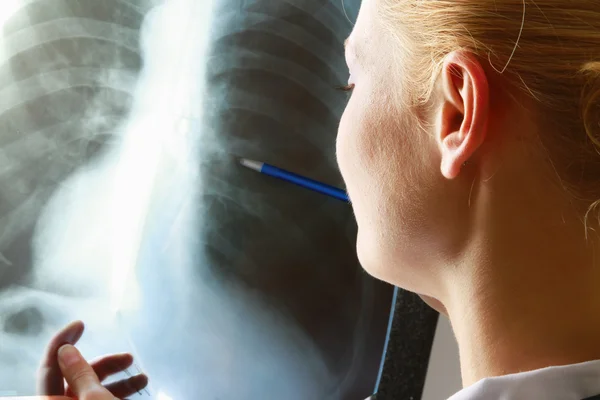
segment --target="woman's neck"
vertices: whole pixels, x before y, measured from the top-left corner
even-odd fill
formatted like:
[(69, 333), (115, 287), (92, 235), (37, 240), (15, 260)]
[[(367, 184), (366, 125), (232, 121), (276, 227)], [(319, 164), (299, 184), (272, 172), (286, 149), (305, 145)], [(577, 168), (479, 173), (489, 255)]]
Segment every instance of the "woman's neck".
[(547, 199), (539, 203), (539, 192), (523, 187), (521, 195), (499, 200), (497, 191), (494, 199), (483, 189), (479, 196), (490, 197), (480, 204), (476, 233), (459, 263), (451, 268), (445, 283), (445, 297), (440, 299), (447, 310), (459, 345), (463, 386), (468, 386), (483, 378), (527, 371), (555, 365), (566, 365), (600, 358), (600, 264), (595, 260), (599, 242), (591, 237), (586, 239), (583, 225), (567, 205), (550, 204)]

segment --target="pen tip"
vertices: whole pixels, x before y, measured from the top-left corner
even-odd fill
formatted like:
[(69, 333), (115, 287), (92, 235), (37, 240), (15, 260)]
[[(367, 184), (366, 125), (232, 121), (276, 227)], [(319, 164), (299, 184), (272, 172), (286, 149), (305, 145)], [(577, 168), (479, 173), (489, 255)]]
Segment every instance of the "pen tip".
[(243, 158), (240, 158), (239, 161), (241, 165), (250, 169), (260, 172), (262, 168), (263, 164), (263, 163), (256, 161)]

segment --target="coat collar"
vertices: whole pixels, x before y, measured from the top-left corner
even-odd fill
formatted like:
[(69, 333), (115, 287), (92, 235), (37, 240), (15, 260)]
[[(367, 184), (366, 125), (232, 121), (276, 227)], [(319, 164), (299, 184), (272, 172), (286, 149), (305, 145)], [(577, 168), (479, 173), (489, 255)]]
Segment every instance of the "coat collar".
[(450, 397), (448, 400), (516, 400), (533, 399), (556, 400), (600, 400), (600, 360), (564, 366), (558, 366), (503, 376), (484, 379)]

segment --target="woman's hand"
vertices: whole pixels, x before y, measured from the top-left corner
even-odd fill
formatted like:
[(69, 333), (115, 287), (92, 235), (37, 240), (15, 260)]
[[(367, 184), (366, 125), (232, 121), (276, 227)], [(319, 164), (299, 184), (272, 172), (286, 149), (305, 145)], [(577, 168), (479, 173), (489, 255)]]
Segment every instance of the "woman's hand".
[[(107, 356), (88, 364), (74, 346), (83, 334), (84, 326), (81, 320), (70, 324), (54, 336), (50, 342), (39, 370), (38, 381), (38, 394), (47, 395), (76, 397), (81, 400), (85, 400), (88, 394), (98, 395), (103, 392), (108, 400), (127, 397), (146, 387), (149, 378), (142, 374), (104, 386), (100, 383), (110, 376), (123, 371), (133, 364), (133, 357), (129, 354), (120, 354)], [(104, 396), (96, 399), (104, 400)]]
[(68, 391), (70, 396), (74, 396), (79, 400), (114, 400), (116, 395), (103, 386), (100, 381), (93, 368), (89, 365), (76, 348), (69, 344), (61, 347), (58, 352), (58, 363), (61, 371), (69, 387)]

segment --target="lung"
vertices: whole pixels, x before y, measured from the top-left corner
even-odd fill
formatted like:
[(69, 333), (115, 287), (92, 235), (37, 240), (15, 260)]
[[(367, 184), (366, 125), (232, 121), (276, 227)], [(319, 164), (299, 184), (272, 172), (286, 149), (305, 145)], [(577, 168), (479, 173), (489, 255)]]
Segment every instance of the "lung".
[(89, 359), (107, 353), (126, 351), (134, 353), (138, 367), (149, 375), (152, 384), (138, 396), (165, 399), (363, 399), (373, 393), (380, 366), (392, 296), (392, 288), (367, 276), (355, 257), (356, 226), (349, 205), (240, 168), (237, 157), (255, 158), (343, 188), (333, 155), (337, 125), (347, 99), (333, 88), (347, 81), (342, 45), (356, 17), (359, 1), (293, 0), (14, 0), (0, 6), (0, 395), (34, 395), (35, 371), (48, 338), (65, 323), (80, 318), (88, 326), (79, 347)]

